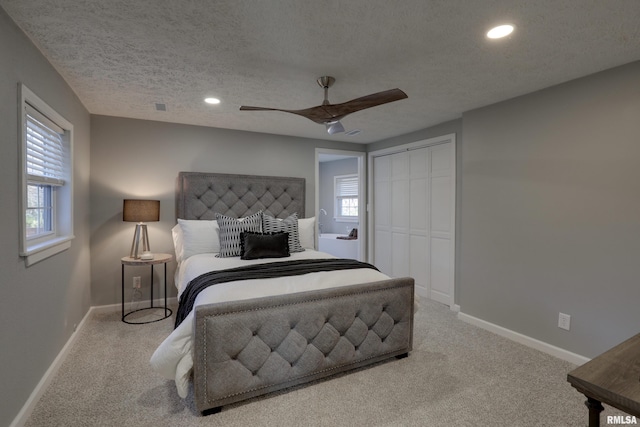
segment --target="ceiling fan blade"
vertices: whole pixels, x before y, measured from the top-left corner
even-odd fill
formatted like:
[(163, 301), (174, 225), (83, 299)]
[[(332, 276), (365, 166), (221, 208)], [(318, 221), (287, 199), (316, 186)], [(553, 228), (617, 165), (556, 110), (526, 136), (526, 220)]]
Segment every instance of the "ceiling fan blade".
[(349, 114), (362, 110), (408, 98), (405, 92), (397, 88), (368, 95), (338, 104), (325, 105), (327, 112), (337, 119), (339, 119)]
[(319, 106), (298, 110), (293, 110), (263, 107), (243, 106), (239, 107), (241, 111), (277, 111), (289, 113), (298, 115), (306, 118), (320, 124), (324, 124), (330, 121), (336, 120), (332, 117), (330, 112), (326, 111), (325, 106)]
[(243, 106), (239, 107), (241, 111), (279, 111), (298, 115), (320, 124), (326, 124), (328, 133), (332, 134), (330, 125), (339, 124), (332, 133), (344, 132), (344, 127), (338, 122), (347, 115), (362, 110), (403, 99), (408, 98), (405, 92), (397, 88), (372, 94), (358, 98), (339, 104), (331, 104), (327, 103), (306, 109), (296, 110), (283, 109), (263, 107)]
[(326, 123), (326, 127), (327, 131), (330, 135), (332, 135), (336, 133), (341, 133), (345, 131), (345, 129), (339, 120), (335, 122), (331, 123)]
[(289, 112), (288, 110), (284, 110), (273, 108), (262, 107), (246, 106), (241, 106), (240, 109), (242, 111), (280, 111)]

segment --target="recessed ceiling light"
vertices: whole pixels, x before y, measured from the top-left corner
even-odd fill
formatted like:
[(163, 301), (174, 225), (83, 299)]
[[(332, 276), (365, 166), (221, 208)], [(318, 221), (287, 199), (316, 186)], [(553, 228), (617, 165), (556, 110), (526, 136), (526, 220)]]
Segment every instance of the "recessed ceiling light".
[(506, 37), (514, 31), (514, 27), (513, 25), (505, 24), (507, 25), (503, 25), (497, 26), (488, 31), (486, 35), (487, 35), (488, 38), (495, 39)]
[(219, 104), (221, 102), (218, 98), (208, 97), (210, 98), (205, 98), (205, 100), (204, 101), (209, 104), (214, 104), (212, 105)]

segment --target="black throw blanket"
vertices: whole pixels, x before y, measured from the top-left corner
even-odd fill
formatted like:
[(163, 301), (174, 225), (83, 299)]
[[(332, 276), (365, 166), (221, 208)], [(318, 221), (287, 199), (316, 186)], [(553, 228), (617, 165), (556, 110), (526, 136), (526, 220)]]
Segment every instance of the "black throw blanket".
[(192, 311), (197, 295), (207, 287), (218, 284), (233, 281), (272, 278), (301, 275), (316, 272), (364, 268), (378, 269), (374, 266), (363, 262), (347, 259), (311, 259), (309, 260), (302, 260), (286, 261), (246, 266), (204, 273), (191, 281), (187, 286), (180, 298), (175, 323), (176, 328), (188, 315)]

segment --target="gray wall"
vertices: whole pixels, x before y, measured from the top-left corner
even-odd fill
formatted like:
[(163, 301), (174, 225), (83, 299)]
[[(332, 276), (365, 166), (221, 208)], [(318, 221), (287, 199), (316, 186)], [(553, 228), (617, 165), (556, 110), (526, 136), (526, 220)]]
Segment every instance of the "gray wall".
[[(463, 114), (462, 179), (461, 275), (458, 297), (463, 312), (584, 356), (592, 357), (638, 332), (640, 321), (640, 161), (640, 61), (507, 101)], [(559, 311), (571, 315), (571, 331), (565, 331), (557, 327)]]
[[(122, 222), (122, 202), (124, 198), (151, 198), (161, 200), (161, 222), (148, 223), (151, 251), (173, 253), (170, 230), (175, 224), (175, 184), (179, 171), (192, 171), (302, 177), (306, 179), (306, 207), (309, 217), (315, 212), (315, 147), (364, 151), (365, 145), (343, 143), (175, 124), (100, 116), (91, 116), (91, 265), (92, 269), (91, 296), (93, 305), (116, 304), (120, 302), (120, 258), (129, 254), (135, 225)], [(169, 295), (174, 297), (173, 276), (175, 264), (169, 267)], [(134, 274), (127, 269), (126, 285), (130, 283), (129, 276)], [(148, 288), (143, 290), (143, 295), (148, 295)]]
[(358, 158), (353, 158), (322, 162), (319, 163), (319, 205), (318, 209), (323, 208), (327, 211), (327, 216), (322, 215), (319, 219), (323, 224), (323, 232), (328, 233), (349, 234), (345, 227), (349, 227), (349, 231), (353, 228), (359, 228), (358, 222), (340, 222), (333, 220), (335, 209), (334, 186), (334, 177), (339, 175), (358, 174)]
[[(79, 323), (90, 307), (89, 207), (89, 115), (70, 88), (0, 7), (0, 237), (0, 275), (2, 294), (0, 301), (0, 336), (3, 344), (0, 353), (0, 425), (8, 425), (14, 419), (34, 389), (72, 334), (74, 325)], [(70, 249), (26, 268), (23, 260), (19, 255), (19, 219), (18, 200), (19, 196), (18, 89), (18, 82), (23, 82), (26, 86), (74, 125), (74, 228), (75, 236)]]

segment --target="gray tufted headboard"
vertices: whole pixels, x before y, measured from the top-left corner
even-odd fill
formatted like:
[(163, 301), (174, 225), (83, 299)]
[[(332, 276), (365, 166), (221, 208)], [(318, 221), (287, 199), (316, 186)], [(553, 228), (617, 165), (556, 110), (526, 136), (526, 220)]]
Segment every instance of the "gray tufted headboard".
[(177, 218), (209, 220), (215, 219), (215, 212), (234, 217), (243, 217), (261, 210), (277, 218), (284, 218), (296, 212), (299, 218), (305, 218), (305, 178), (278, 177), (192, 172), (180, 172), (178, 177), (176, 206), (177, 210)]

